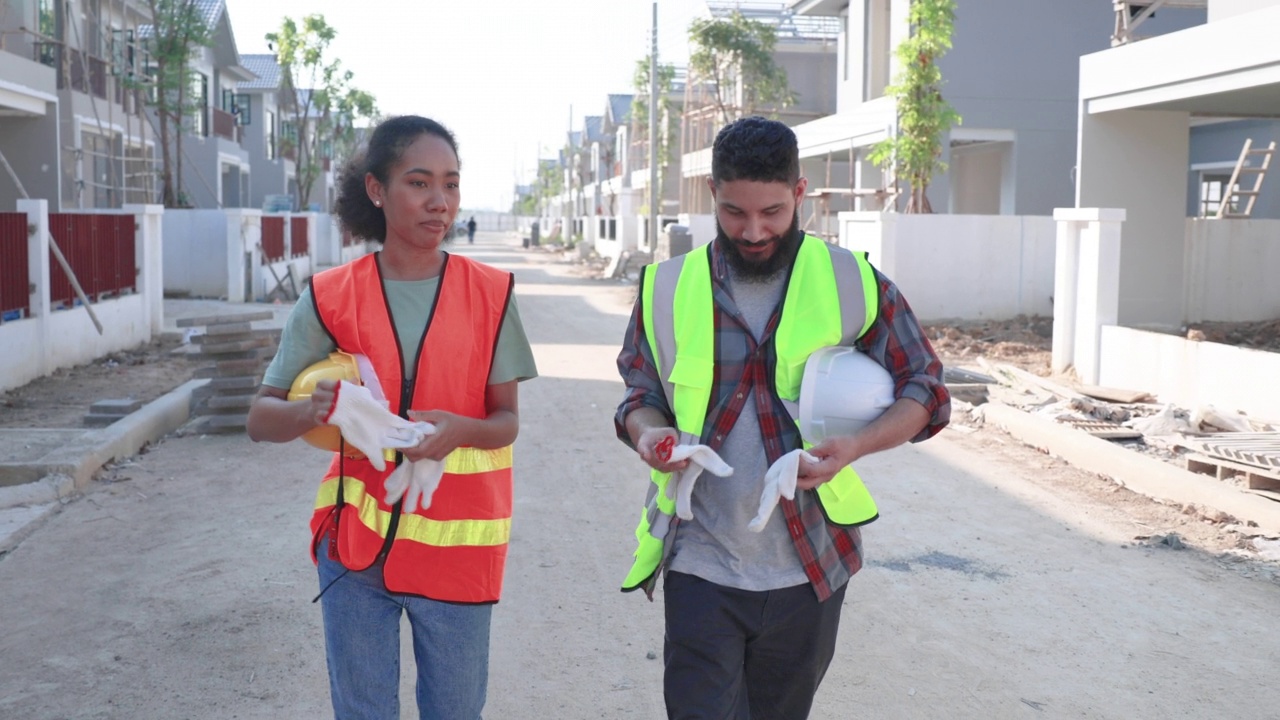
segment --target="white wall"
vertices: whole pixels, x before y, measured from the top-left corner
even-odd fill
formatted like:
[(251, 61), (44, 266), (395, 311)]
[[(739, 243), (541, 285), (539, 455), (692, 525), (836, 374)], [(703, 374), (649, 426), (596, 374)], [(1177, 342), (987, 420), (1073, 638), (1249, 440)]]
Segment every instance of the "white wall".
[(1280, 5), (1280, 1), (1276, 0), (1209, 0), (1208, 7), (1208, 21), (1213, 22), (1244, 13)]
[(867, 251), (872, 263), (899, 286), (918, 317), (924, 321), (951, 320), (1008, 319), (1018, 315), (1051, 315), (1052, 309), (1056, 232), (1054, 219), (1047, 217), (965, 215), (915, 215), (854, 212), (840, 214), (840, 245), (856, 251)]
[(1097, 114), (1081, 113), (1077, 207), (1101, 207), (1124, 208), (1126, 212), (1121, 249), (1121, 273), (1119, 317), (1120, 324), (1176, 326), (1181, 320), (1183, 257), (1179, 244), (1185, 241), (1186, 170), (1189, 160), (1189, 114), (1185, 112), (1124, 110)]
[(1102, 329), (1102, 343), (1100, 385), (1152, 392), (1163, 402), (1190, 408), (1210, 404), (1224, 411), (1241, 411), (1255, 418), (1271, 422), (1280, 422), (1280, 383), (1267, 382), (1262, 379), (1280, 377), (1280, 353), (1243, 349), (1217, 343), (1189, 341), (1182, 337), (1115, 326), (1107, 326)]
[(165, 212), (163, 221), (165, 249), (164, 256), (164, 289), (167, 294), (206, 298), (228, 298), (229, 272), (227, 257), (227, 214), (222, 210), (170, 209)]
[(129, 206), (127, 214), (133, 214), (137, 220), (135, 255), (138, 272), (137, 293), (92, 303), (91, 307), (103, 329), (99, 333), (85, 307), (78, 306), (63, 310), (52, 310), (50, 300), (50, 252), (48, 239), (47, 200), (24, 200), (18, 202), (18, 212), (27, 212), (30, 223), (39, 228), (29, 239), (29, 277), (34, 289), (31, 298), (30, 317), (0, 325), (0, 347), (6, 348), (4, 362), (0, 363), (0, 391), (17, 387), (61, 368), (84, 364), (111, 353), (133, 348), (150, 341), (163, 325), (160, 268), (161, 241), (159, 224), (148, 220), (164, 211), (158, 206)]
[(1237, 322), (1270, 320), (1280, 316), (1280, 283), (1276, 282), (1276, 269), (1280, 267), (1280, 220), (1217, 220), (1188, 218), (1185, 247), (1185, 313), (1184, 322), (1221, 321)]
[(712, 242), (716, 236), (715, 218), (714, 214), (693, 214), (683, 213), (678, 215), (678, 223), (689, 228), (692, 240), (692, 247), (698, 247)]

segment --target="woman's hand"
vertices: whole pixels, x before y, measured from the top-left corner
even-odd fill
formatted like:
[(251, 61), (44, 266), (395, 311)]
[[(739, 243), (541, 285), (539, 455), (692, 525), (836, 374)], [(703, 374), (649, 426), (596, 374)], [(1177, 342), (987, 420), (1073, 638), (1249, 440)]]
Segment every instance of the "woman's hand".
[(310, 396), (311, 405), (309, 411), (309, 416), (314, 422), (316, 426), (324, 425), (331, 414), (335, 405), (338, 393), (337, 389), (338, 381), (325, 379), (318, 381), (314, 387)]
[(411, 420), (432, 423), (435, 427), (435, 433), (426, 436), (417, 446), (401, 450), (405, 457), (411, 461), (426, 459), (441, 461), (450, 453), (458, 447), (470, 444), (467, 437), (470, 418), (439, 410), (421, 411), (410, 410), (408, 414)]

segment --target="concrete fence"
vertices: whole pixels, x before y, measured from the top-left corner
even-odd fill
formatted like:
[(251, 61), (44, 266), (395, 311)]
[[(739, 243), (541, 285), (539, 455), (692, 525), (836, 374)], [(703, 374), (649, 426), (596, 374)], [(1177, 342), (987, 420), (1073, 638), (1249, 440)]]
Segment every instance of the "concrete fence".
[(1184, 322), (1225, 321), (1235, 322), (1268, 320), (1280, 317), (1280, 282), (1275, 281), (1280, 266), (1280, 220), (1222, 220), (1193, 218), (1188, 220), (1184, 249)]
[(839, 245), (857, 251), (866, 251), (871, 262), (898, 285), (922, 321), (1006, 319), (1019, 315), (1050, 315), (1053, 311), (1055, 232), (1054, 218), (1035, 216), (959, 215), (912, 215), (871, 212), (839, 212)]
[[(264, 301), (282, 283), (291, 293), (302, 288), (306, 280), (318, 270), (347, 262), (368, 252), (367, 242), (343, 244), (343, 234), (331, 215), (320, 213), (264, 213), (258, 209), (171, 210), (164, 212), (165, 242), (164, 283), (166, 293), (180, 296), (220, 298), (235, 302)], [(283, 236), (269, 238), (267, 245), (282, 245), (264, 250), (264, 218), (276, 218), (269, 231)]]
[(162, 251), (162, 207), (154, 205), (127, 205), (121, 210), (94, 210), (93, 214), (124, 214), (135, 216), (135, 270), (137, 277), (135, 292), (92, 302), (90, 306), (104, 329), (99, 333), (85, 308), (78, 304), (64, 309), (55, 309), (50, 297), (52, 266), (49, 238), (49, 213), (47, 200), (19, 200), (16, 211), (27, 214), (29, 233), (27, 258), (31, 292), (27, 317), (0, 324), (0, 347), (5, 348), (5, 361), (0, 364), (0, 390), (14, 388), (62, 368), (83, 364), (108, 354), (137, 347), (161, 332), (163, 325)]

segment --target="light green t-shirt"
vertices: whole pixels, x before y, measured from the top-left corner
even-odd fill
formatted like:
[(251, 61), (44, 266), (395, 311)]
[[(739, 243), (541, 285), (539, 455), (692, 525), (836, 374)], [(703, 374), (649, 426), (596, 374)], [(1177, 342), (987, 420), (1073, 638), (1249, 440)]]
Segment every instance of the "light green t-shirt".
[[(301, 371), (326, 357), (337, 348), (316, 315), (310, 287), (302, 292), (283, 329), (277, 353), (264, 374), (263, 385), (287, 390)], [(408, 281), (384, 281), (387, 299), (403, 355), (404, 367), (411, 367), (433, 306), (439, 281), (438, 277), (424, 280)], [(537, 376), (535, 361), (518, 313), (516, 298), (512, 295), (499, 332), (496, 351), (488, 380), (489, 385), (532, 379)]]

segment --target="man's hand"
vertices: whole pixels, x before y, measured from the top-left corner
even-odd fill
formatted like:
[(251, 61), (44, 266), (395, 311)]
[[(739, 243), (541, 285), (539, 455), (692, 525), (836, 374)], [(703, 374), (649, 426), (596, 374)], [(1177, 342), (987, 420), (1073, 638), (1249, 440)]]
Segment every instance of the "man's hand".
[[(642, 460), (651, 467), (659, 472), (668, 473), (676, 472), (685, 469), (688, 465), (688, 460), (682, 460), (675, 462), (669, 462), (670, 450), (678, 440), (678, 433), (673, 427), (651, 427), (642, 432), (636, 443), (636, 449)], [(667, 448), (664, 454), (661, 448)]]
[(809, 454), (818, 458), (819, 462), (811, 463), (804, 459), (800, 460), (797, 481), (797, 489), (811, 490), (831, 480), (838, 472), (852, 463), (862, 456), (858, 435), (830, 437), (808, 450)]

